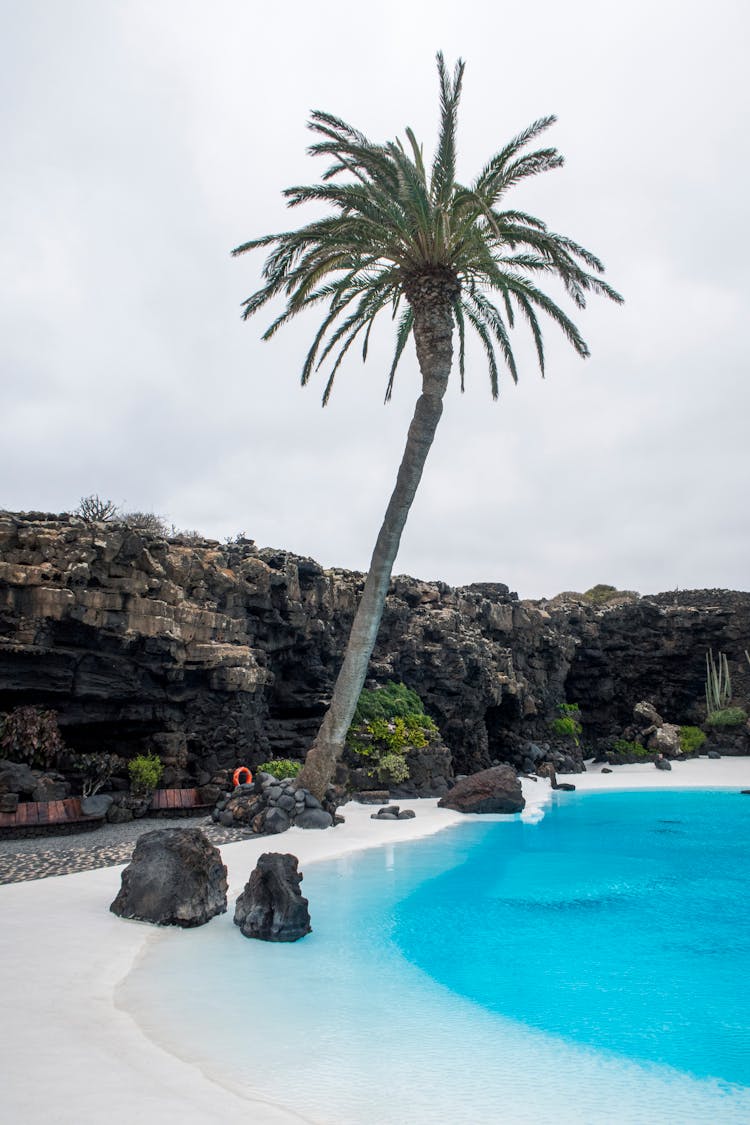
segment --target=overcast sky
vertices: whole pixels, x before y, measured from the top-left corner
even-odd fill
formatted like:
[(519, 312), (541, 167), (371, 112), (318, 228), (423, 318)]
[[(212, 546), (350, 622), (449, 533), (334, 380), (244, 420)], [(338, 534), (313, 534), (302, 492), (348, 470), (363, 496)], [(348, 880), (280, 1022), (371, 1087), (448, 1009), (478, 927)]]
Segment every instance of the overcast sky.
[(0, 508), (66, 511), (92, 492), (221, 539), (237, 533), (335, 565), (365, 570), (395, 476), (419, 382), (412, 344), (390, 405), (382, 405), (391, 341), (388, 319), (365, 367), (353, 350), (325, 411), (319, 406), (324, 379), (299, 387), (300, 366), (318, 319), (300, 320), (266, 344), (259, 339), (268, 320), (240, 322), (240, 304), (258, 285), (262, 254), (230, 259), (231, 248), (250, 238), (306, 221), (303, 210), (286, 213), (280, 191), (290, 184), (316, 181), (324, 165), (306, 155), (308, 113), (316, 107), (334, 112), (382, 141), (412, 126), (431, 152), (437, 125), (436, 50), (467, 62), (459, 125), (459, 178), (471, 179), (490, 155), (534, 119), (555, 112), (560, 121), (547, 135), (566, 157), (566, 166), (515, 189), (507, 204), (532, 212), (602, 256), (609, 280), (627, 299), (623, 308), (598, 299), (576, 317), (593, 355), (582, 362), (549, 324), (547, 378), (542, 382), (519, 325), (520, 385), (506, 378), (495, 404), (481, 359), (470, 362), (464, 396), (454, 381), (394, 570), (428, 579), (504, 582), (525, 597), (608, 583), (642, 592), (707, 585), (750, 589), (748, 316), (750, 131), (746, 60), (750, 14), (746, 2), (498, 0), (386, 0), (377, 4), (176, 0), (0, 0), (0, 436)]

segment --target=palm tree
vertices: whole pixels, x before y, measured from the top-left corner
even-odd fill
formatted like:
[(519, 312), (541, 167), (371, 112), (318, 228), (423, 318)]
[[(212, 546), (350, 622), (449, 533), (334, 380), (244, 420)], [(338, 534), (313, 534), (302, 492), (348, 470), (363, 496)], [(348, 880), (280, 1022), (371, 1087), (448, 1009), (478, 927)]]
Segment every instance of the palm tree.
[(235, 248), (234, 255), (269, 247), (261, 288), (243, 303), (245, 320), (279, 296), (286, 305), (262, 337), (267, 340), (296, 315), (320, 303), (327, 309), (302, 368), (302, 385), (329, 359), (330, 367), (322, 403), (326, 405), (339, 367), (354, 341), (361, 337), (364, 360), (375, 317), (386, 308), (398, 321), (394, 354), (384, 398), (390, 398), (397, 365), (412, 334), (423, 381), (395, 485), (373, 552), (371, 563), (331, 702), (297, 781), (321, 797), (334, 773), (368, 669), (402, 532), (434, 437), (452, 367), (454, 327), (457, 331), (459, 379), (464, 386), (466, 327), (476, 331), (486, 356), (493, 399), (498, 397), (499, 358), (516, 382), (517, 370), (509, 335), (519, 314), (531, 330), (541, 371), (544, 375), (544, 352), (539, 312), (554, 320), (580, 357), (590, 353), (575, 324), (536, 284), (537, 275), (557, 277), (578, 308), (585, 308), (587, 293), (599, 293), (619, 303), (622, 298), (602, 280), (603, 265), (592, 253), (523, 211), (499, 209), (508, 190), (522, 180), (560, 166), (564, 160), (554, 147), (522, 151), (556, 120), (551, 115), (535, 122), (492, 157), (470, 187), (456, 181), (456, 123), (465, 63), (459, 60), (451, 78), (441, 53), (437, 55), (440, 89), (440, 133), (430, 172), (412, 130), (406, 129), (406, 140), (377, 144), (334, 115), (315, 111), (308, 126), (318, 137), (308, 152), (333, 160), (318, 185), (290, 187), (284, 193), (291, 208), (311, 201), (327, 204), (333, 213), (294, 230), (255, 239)]

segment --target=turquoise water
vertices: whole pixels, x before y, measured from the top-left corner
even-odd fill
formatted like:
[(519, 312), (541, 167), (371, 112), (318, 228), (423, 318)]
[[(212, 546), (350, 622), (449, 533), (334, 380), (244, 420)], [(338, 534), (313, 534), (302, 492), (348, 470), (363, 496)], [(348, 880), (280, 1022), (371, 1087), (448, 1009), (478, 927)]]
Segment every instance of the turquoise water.
[[(537, 825), (512, 817), (471, 820), (421, 841), (366, 851), (307, 868), (304, 879), (314, 933), (290, 946), (244, 940), (227, 915), (196, 931), (162, 932), (121, 989), (120, 1001), (156, 1041), (203, 1068), (213, 1079), (295, 1108), (305, 1121), (357, 1125), (474, 1123), (502, 1118), (517, 1123), (739, 1125), (750, 1120), (746, 999), (748, 799), (735, 794), (659, 792), (560, 796)], [(293, 834), (276, 843), (293, 849)]]
[(634, 1058), (670, 1065), (695, 1075), (750, 1085), (750, 1017), (746, 976), (750, 954), (750, 800), (733, 793), (655, 792), (571, 797), (535, 825), (473, 827), (475, 843), (466, 862), (416, 890), (397, 906), (395, 940), (406, 956), (437, 981), (492, 1010), (548, 1032)]

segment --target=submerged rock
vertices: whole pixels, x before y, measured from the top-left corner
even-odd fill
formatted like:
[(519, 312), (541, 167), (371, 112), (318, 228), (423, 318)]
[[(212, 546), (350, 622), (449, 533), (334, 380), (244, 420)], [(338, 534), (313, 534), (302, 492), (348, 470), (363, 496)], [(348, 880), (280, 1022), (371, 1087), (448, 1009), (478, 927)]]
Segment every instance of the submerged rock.
[(297, 869), (298, 858), (290, 854), (264, 853), (260, 858), (236, 904), (234, 923), (239, 926), (244, 936), (261, 940), (277, 942), (296, 941), (312, 931), (307, 899), (302, 896), (299, 889), (303, 876)]
[(109, 909), (118, 916), (163, 925), (176, 925), (186, 928), (202, 925), (215, 915), (225, 912), (227, 907), (227, 870), (221, 859), (220, 853), (198, 828), (154, 830), (143, 834), (138, 840), (130, 863), (123, 872), (121, 889)]
[(520, 811), (526, 806), (522, 793), (521, 784), (515, 769), (507, 765), (500, 765), (469, 776), (459, 782), (438, 802), (439, 806), (466, 813), (515, 813)]

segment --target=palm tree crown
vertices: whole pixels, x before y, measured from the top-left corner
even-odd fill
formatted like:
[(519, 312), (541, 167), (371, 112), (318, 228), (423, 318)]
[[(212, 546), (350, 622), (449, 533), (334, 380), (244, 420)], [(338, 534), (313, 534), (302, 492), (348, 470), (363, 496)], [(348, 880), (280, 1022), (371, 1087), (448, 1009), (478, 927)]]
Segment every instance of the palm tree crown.
[[(557, 119), (552, 115), (536, 121), (491, 158), (470, 187), (456, 182), (456, 119), (465, 63), (458, 61), (452, 78), (448, 75), (442, 54), (437, 55), (442, 108), (439, 141), (429, 175), (413, 130), (406, 128), (407, 146), (400, 141), (374, 144), (356, 129), (331, 114), (314, 111), (308, 127), (321, 137), (308, 152), (333, 158), (318, 185), (289, 187), (284, 193), (291, 208), (312, 200), (329, 204), (335, 213), (295, 230), (251, 240), (234, 249), (235, 256), (260, 247), (273, 247), (263, 267), (264, 285), (243, 303), (245, 320), (276, 296), (286, 297), (286, 307), (263, 334), (266, 340), (298, 313), (321, 302), (329, 307), (303, 365), (302, 384), (330, 358), (331, 367), (322, 400), (327, 403), (339, 365), (358, 336), (362, 337), (362, 356), (366, 360), (371, 327), (380, 310), (388, 307), (399, 318), (394, 355), (387, 382), (386, 399), (390, 398), (396, 369), (414, 325), (414, 304), (438, 290), (449, 295), (458, 335), (460, 380), (464, 384), (466, 324), (476, 331), (486, 354), (493, 398), (498, 395), (498, 351), (515, 382), (517, 369), (509, 334), (519, 313), (527, 322), (533, 336), (540, 368), (544, 374), (544, 347), (538, 316), (540, 310), (556, 322), (581, 357), (590, 353), (574, 322), (533, 280), (539, 275), (556, 275), (578, 308), (585, 308), (587, 292), (600, 293), (620, 303), (622, 299), (601, 277), (604, 267), (595, 255), (565, 236), (550, 231), (542, 221), (521, 211), (500, 209), (507, 191), (521, 180), (563, 165), (563, 157), (552, 147), (522, 151)], [(347, 183), (333, 182), (346, 175)]]

